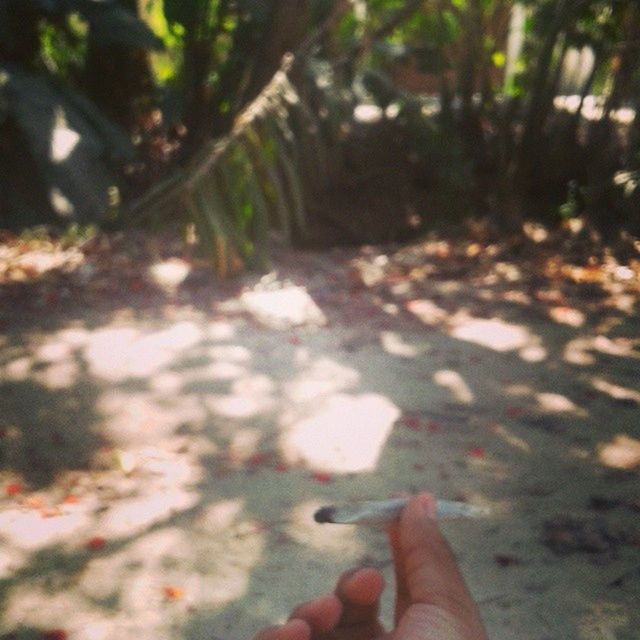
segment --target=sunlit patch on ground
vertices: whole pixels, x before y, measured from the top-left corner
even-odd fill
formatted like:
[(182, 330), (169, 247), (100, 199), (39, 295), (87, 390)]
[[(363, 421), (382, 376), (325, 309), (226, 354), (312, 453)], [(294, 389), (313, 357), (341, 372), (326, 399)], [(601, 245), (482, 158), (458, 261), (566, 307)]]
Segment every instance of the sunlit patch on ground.
[(381, 344), (384, 350), (389, 354), (404, 358), (415, 358), (428, 351), (430, 345), (426, 342), (418, 343), (413, 343), (408, 341), (396, 332), (390, 331), (383, 331), (380, 335)]
[(246, 310), (262, 323), (271, 328), (286, 328), (292, 326), (310, 325), (321, 326), (327, 323), (324, 314), (304, 287), (296, 286), (286, 283), (278, 283), (265, 288), (259, 288), (243, 293), (240, 300)]
[(554, 413), (565, 413), (584, 416), (588, 414), (568, 398), (562, 394), (546, 392), (536, 394), (537, 402), (542, 410)]
[(440, 370), (434, 374), (433, 379), (436, 384), (449, 390), (453, 398), (458, 402), (465, 404), (470, 404), (474, 401), (475, 397), (473, 392), (468, 384), (461, 375), (457, 371), (449, 370)]
[(634, 438), (627, 435), (618, 435), (611, 441), (600, 446), (598, 457), (601, 463), (609, 467), (620, 469), (633, 469), (640, 466), (640, 440)]
[(370, 394), (357, 396), (348, 396), (343, 393), (331, 397), (311, 416), (285, 426), (280, 442), (284, 458), (292, 464), (303, 463), (313, 469), (343, 473), (355, 473), (375, 470), (384, 446), (391, 432), (394, 422), (400, 417), (400, 410), (391, 402), (382, 396)]
[(310, 401), (326, 396), (333, 393), (353, 388), (359, 381), (361, 375), (355, 370), (327, 357), (321, 357), (310, 362), (303, 363), (303, 369), (283, 386), (286, 397), (295, 403)]
[(594, 377), (592, 380), (592, 384), (593, 388), (600, 392), (605, 394), (616, 400), (640, 405), (640, 391), (633, 389), (627, 388), (621, 385), (616, 384), (599, 377)]
[(529, 347), (534, 338), (526, 326), (510, 324), (500, 319), (484, 319), (468, 318), (457, 320), (450, 334), (455, 338), (471, 342), (498, 352), (513, 351)]

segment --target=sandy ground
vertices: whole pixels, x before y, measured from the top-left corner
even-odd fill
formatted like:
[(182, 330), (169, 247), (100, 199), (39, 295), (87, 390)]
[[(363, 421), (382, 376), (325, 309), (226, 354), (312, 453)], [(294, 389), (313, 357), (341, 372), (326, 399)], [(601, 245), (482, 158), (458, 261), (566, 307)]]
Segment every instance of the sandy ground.
[[(25, 290), (18, 289), (3, 300), (0, 382), (2, 469), (0, 477), (0, 638), (242, 640), (266, 625), (283, 619), (294, 604), (330, 590), (338, 573), (352, 566), (372, 565), (383, 569), (389, 581), (383, 612), (388, 622), (392, 590), (390, 557), (383, 532), (313, 523), (311, 515), (319, 505), (422, 489), (492, 508), (487, 520), (443, 523), (493, 640), (637, 639), (640, 626), (640, 326), (636, 275), (619, 267), (603, 285), (590, 270), (569, 281), (527, 274), (525, 262), (487, 254), (491, 268), (477, 270), (478, 250), (467, 245), (469, 261), (454, 259), (446, 242), (391, 253), (376, 249), (281, 254), (270, 277), (247, 277), (237, 286), (222, 286), (205, 277), (149, 302), (146, 276), (104, 284), (98, 266), (77, 268), (63, 289), (58, 279), (27, 312), (18, 303)], [(200, 305), (198, 296), (205, 290), (216, 293)]]

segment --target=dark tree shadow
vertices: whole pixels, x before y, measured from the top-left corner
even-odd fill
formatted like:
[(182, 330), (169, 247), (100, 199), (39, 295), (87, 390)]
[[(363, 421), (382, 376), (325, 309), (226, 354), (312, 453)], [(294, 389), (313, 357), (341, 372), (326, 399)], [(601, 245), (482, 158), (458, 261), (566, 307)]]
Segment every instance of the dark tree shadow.
[(73, 387), (61, 390), (51, 390), (31, 379), (19, 382), (7, 382), (0, 384), (0, 395), (3, 399), (3, 408), (0, 418), (0, 467), (21, 474), (32, 487), (44, 486), (52, 482), (58, 472), (73, 469), (86, 469), (96, 450), (103, 443), (98, 433), (98, 416), (95, 410), (95, 404), (98, 392), (94, 386), (87, 381), (76, 383)]

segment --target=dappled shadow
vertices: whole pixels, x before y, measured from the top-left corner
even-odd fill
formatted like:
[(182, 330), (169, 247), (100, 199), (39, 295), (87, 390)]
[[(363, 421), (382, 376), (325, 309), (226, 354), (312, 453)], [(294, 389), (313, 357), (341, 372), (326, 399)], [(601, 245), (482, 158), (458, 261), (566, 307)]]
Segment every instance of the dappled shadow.
[[(67, 386), (65, 378), (70, 372), (65, 368), (55, 369), (55, 365), (40, 363), (42, 366), (33, 372), (25, 370), (24, 379), (0, 383), (0, 395), (2, 399), (2, 414), (0, 418), (0, 468), (9, 469), (19, 474), (30, 485), (37, 487), (51, 483), (58, 472), (73, 469), (86, 469), (97, 448), (104, 443), (99, 432), (99, 422), (95, 412), (96, 390), (89, 381), (83, 383), (75, 381)], [(19, 360), (13, 362), (13, 370), (16, 375), (20, 364), (28, 364)], [(52, 383), (47, 384), (47, 379), (54, 379)]]
[[(295, 603), (331, 589), (337, 573), (354, 564), (379, 566), (391, 581), (389, 553), (382, 532), (316, 525), (310, 515), (322, 504), (427, 488), (441, 497), (467, 500), (491, 508), (488, 520), (444, 525), (474, 592), (478, 597), (493, 637), (540, 638), (558, 628), (569, 638), (599, 602), (611, 603), (632, 627), (637, 622), (635, 578), (629, 572), (639, 561), (633, 508), (638, 499), (638, 400), (637, 284), (613, 278), (601, 285), (552, 276), (523, 258), (469, 243), (437, 241), (394, 252), (374, 249), (279, 254), (277, 271), (265, 278), (250, 276), (225, 290), (207, 279), (185, 280), (166, 292), (145, 284), (138, 290), (120, 286), (149, 265), (130, 263), (121, 282), (101, 282), (118, 273), (114, 259), (73, 289), (89, 307), (70, 303), (39, 324), (19, 326), (5, 314), (0, 389), (6, 424), (3, 438), (19, 434), (3, 452), (0, 570), (4, 632), (65, 628), (79, 638), (132, 637), (247, 638), (260, 626), (283, 618)], [(595, 527), (606, 543), (587, 555), (574, 531), (560, 530), (576, 540), (565, 558), (546, 545), (544, 532), (559, 521), (557, 515), (601, 519)], [(549, 623), (540, 621), (539, 611), (549, 611)]]

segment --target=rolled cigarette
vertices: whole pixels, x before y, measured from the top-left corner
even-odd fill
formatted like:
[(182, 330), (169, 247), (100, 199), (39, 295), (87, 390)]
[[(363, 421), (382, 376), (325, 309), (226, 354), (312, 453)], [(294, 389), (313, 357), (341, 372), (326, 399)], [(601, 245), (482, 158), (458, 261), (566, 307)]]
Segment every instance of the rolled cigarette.
[[(387, 524), (397, 520), (411, 498), (396, 498), (382, 501), (366, 501), (337, 506), (325, 506), (316, 511), (314, 515), (314, 520), (319, 523), (376, 525)], [(477, 518), (489, 515), (489, 510), (485, 508), (471, 505), (461, 502), (442, 500), (436, 500), (436, 514), (438, 519), (465, 518)]]

